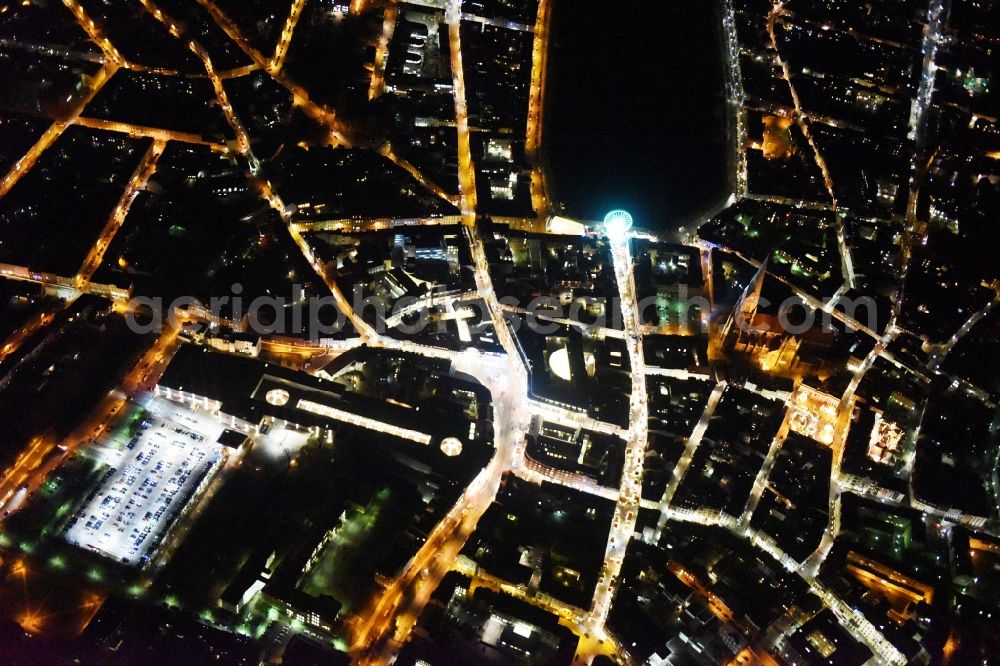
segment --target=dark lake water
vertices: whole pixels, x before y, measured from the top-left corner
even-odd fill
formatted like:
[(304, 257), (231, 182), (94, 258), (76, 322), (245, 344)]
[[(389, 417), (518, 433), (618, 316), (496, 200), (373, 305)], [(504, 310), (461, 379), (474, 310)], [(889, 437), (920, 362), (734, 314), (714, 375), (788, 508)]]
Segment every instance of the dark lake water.
[(675, 230), (728, 196), (724, 71), (719, 10), (714, 0), (555, 0), (545, 119), (545, 146), (553, 194), (569, 216), (599, 221), (610, 209), (622, 207), (633, 213), (638, 227), (663, 234)]

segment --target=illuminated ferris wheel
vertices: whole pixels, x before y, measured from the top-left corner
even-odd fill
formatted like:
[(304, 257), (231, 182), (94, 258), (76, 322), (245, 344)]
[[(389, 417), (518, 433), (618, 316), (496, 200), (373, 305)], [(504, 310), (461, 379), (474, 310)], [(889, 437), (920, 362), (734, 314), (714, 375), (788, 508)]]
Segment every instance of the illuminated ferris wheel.
[(629, 212), (620, 209), (609, 212), (604, 219), (604, 225), (607, 235), (612, 238), (621, 238), (630, 231), (633, 225), (633, 217)]

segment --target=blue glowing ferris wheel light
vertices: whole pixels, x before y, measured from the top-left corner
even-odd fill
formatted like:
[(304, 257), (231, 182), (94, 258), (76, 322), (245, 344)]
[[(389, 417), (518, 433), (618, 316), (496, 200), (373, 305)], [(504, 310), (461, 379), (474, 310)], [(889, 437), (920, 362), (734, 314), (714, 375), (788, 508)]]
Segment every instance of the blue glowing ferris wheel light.
[(607, 232), (613, 235), (619, 235), (627, 232), (633, 227), (633, 218), (631, 214), (624, 210), (615, 210), (608, 213), (604, 219), (604, 225)]

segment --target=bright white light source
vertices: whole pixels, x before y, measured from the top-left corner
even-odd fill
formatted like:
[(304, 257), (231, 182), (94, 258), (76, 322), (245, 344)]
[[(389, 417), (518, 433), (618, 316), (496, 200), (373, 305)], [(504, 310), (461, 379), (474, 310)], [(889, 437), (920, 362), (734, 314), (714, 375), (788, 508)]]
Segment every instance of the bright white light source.
[(633, 219), (630, 213), (624, 210), (615, 210), (608, 213), (604, 219), (604, 224), (606, 232), (609, 238), (616, 239), (622, 239), (633, 226)]
[(566, 381), (572, 381), (572, 373), (567, 347), (563, 347), (549, 355), (549, 367), (556, 376)]
[(290, 394), (286, 389), (271, 389), (266, 395), (265, 398), (268, 403), (274, 406), (284, 406), (290, 401)]
[(523, 622), (516, 622), (513, 627), (514, 633), (520, 636), (525, 638), (529, 638), (533, 632), (533, 626)]
[(459, 439), (452, 437), (444, 439), (441, 443), (440, 447), (443, 453), (448, 456), (453, 457), (460, 455), (463, 449), (463, 444)]

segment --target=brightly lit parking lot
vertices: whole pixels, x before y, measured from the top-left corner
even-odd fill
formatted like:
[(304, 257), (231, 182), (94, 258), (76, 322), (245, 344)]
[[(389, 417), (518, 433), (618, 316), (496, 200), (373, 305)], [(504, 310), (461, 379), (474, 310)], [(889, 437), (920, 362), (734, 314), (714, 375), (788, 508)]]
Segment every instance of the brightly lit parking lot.
[(146, 411), (137, 413), (126, 430), (113, 434), (107, 446), (99, 446), (99, 458), (110, 466), (67, 525), (64, 537), (72, 544), (94, 551), (128, 565), (144, 564), (150, 559), (170, 526), (179, 517), (199, 485), (221, 460), (222, 447), (217, 442), (223, 428), (210, 416), (164, 400), (154, 399), (143, 405)]

